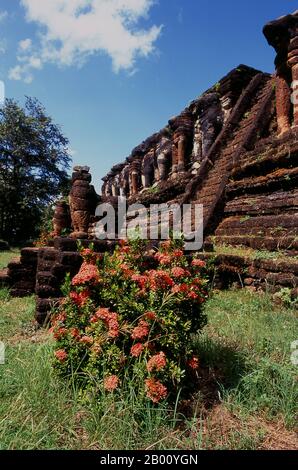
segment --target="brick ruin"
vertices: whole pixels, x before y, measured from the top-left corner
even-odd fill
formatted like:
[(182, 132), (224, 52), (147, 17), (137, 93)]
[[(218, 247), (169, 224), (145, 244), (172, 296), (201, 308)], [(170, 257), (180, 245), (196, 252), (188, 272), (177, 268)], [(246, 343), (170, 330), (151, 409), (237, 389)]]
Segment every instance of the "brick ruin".
[[(82, 261), (75, 244), (79, 238), (86, 247), (93, 239), (96, 251), (101, 252), (113, 249), (114, 243), (95, 240), (94, 229), (96, 223), (95, 208), (99, 202), (111, 203), (117, 209), (118, 196), (126, 196), (128, 204), (141, 203), (148, 208), (151, 204), (172, 203), (182, 204), (197, 202), (204, 205), (204, 249), (200, 256), (213, 259), (221, 278), (222, 286), (228, 279), (241, 280), (242, 284), (258, 287), (289, 287), (297, 294), (298, 278), (298, 170), (297, 166), (298, 146), (298, 10), (292, 14), (271, 22), (263, 28), (268, 43), (276, 49), (276, 73), (272, 75), (241, 65), (232, 71), (188, 106), (180, 115), (172, 118), (164, 128), (136, 147), (124, 162), (113, 167), (103, 180), (102, 195), (98, 196), (95, 192), (88, 167), (76, 167), (73, 174), (69, 205), (64, 201), (58, 203), (55, 211), (53, 239), (48, 248), (22, 250), (21, 259), (10, 264), (0, 277), (0, 282), (11, 285), (13, 295), (24, 295), (35, 292), (37, 296), (37, 319), (41, 324), (62, 295), (60, 288), (66, 273), (76, 274)], [(272, 256), (257, 256), (260, 250), (272, 251)], [(71, 237), (62, 237), (63, 230), (72, 228)], [(213, 249), (225, 245), (225, 252)]]

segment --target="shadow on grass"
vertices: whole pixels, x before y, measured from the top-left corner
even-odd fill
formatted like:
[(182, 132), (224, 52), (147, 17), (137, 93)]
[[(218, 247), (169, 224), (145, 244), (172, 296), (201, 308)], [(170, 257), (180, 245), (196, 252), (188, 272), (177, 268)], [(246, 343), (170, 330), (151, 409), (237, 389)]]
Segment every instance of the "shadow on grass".
[(192, 399), (184, 401), (183, 410), (179, 410), (189, 417), (194, 411), (194, 407), (200, 406), (202, 410), (208, 410), (221, 402), (223, 393), (236, 388), (250, 369), (247, 358), (244, 352), (237, 350), (237, 346), (229, 345), (225, 345), (215, 339), (205, 336), (201, 336), (196, 341), (194, 345), (195, 354), (200, 358), (200, 367), (191, 385)]

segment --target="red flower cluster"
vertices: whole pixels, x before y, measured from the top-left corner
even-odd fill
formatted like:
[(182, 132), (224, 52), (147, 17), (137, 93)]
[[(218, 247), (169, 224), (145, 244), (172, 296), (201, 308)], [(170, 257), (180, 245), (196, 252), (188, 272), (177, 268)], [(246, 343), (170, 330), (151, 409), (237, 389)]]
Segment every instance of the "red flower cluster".
[(199, 286), (197, 285), (202, 282), (200, 280), (198, 284), (198, 282), (193, 282), (190, 284), (185, 283), (179, 284), (175, 284), (172, 288), (172, 292), (175, 294), (185, 294), (189, 299), (199, 301), (197, 302), (202, 302), (204, 301), (203, 292), (199, 290)]
[(122, 253), (126, 254), (130, 252), (131, 250), (131, 249), (127, 241), (127, 240), (122, 239), (124, 240), (120, 240), (119, 243), (120, 249), (120, 253)]
[(144, 290), (148, 282), (148, 277), (145, 275), (135, 274), (131, 276), (132, 281), (136, 282), (141, 290)]
[(86, 335), (84, 336), (80, 339), (80, 343), (88, 345), (92, 345), (93, 343), (93, 339), (89, 336)]
[(119, 335), (119, 324), (118, 317), (117, 313), (112, 312), (107, 308), (100, 308), (90, 320), (91, 323), (95, 323), (99, 320), (102, 320), (106, 325), (108, 329), (108, 336), (111, 338), (117, 338)]
[(133, 329), (131, 337), (135, 340), (136, 339), (141, 340), (145, 338), (147, 338), (148, 335), (150, 330), (150, 326), (146, 321), (142, 320), (140, 320), (138, 324), (138, 326)]
[(79, 293), (75, 292), (71, 292), (70, 295), (71, 300), (79, 307), (80, 307), (84, 306), (90, 297), (90, 293), (89, 289), (86, 289)]
[(150, 373), (154, 370), (159, 371), (165, 368), (166, 364), (166, 357), (164, 353), (162, 352), (160, 352), (160, 353), (154, 356), (148, 361), (147, 365), (147, 369)]
[(170, 255), (168, 254), (157, 252), (154, 257), (156, 258), (161, 265), (170, 265), (172, 261), (172, 259)]
[(172, 267), (171, 273), (173, 277), (178, 278), (185, 277), (190, 275), (190, 272), (185, 269), (184, 269), (180, 267), (174, 267), (173, 269)]
[(58, 314), (54, 319), (53, 324), (57, 323), (58, 322), (62, 322), (62, 323), (66, 321), (67, 316), (65, 312), (62, 312)]
[(144, 315), (144, 317), (148, 320), (154, 321), (157, 320), (157, 316), (155, 312), (151, 311), (150, 312), (146, 312)]
[(53, 335), (56, 340), (59, 340), (68, 334), (66, 333), (68, 332), (66, 328), (59, 328), (58, 330), (54, 331), (54, 334)]
[(122, 263), (120, 266), (120, 268), (122, 271), (125, 278), (127, 279), (131, 278), (134, 274), (134, 272), (126, 263)]
[(198, 259), (193, 259), (191, 264), (193, 265), (191, 266), (203, 268), (206, 267), (206, 263), (202, 260)]
[(154, 403), (158, 403), (167, 396), (167, 389), (162, 383), (157, 380), (153, 378), (148, 378), (150, 379), (145, 380), (145, 384), (147, 395), (147, 397), (153, 401)]
[(104, 379), (104, 389), (110, 392), (112, 392), (118, 388), (119, 383), (119, 379), (116, 375), (113, 375), (109, 376)]
[(72, 283), (73, 286), (77, 286), (92, 282), (94, 283), (99, 281), (99, 275), (98, 268), (93, 264), (91, 264), (85, 261), (82, 265), (78, 274), (73, 278)]
[(150, 289), (154, 291), (158, 290), (159, 289), (165, 289), (168, 287), (172, 287), (174, 284), (174, 282), (168, 273), (162, 270), (150, 270), (148, 273), (149, 277), (149, 281)]
[(130, 352), (133, 357), (139, 357), (142, 353), (144, 349), (144, 348), (143, 344), (139, 343), (137, 343), (131, 348)]
[(191, 369), (195, 370), (199, 368), (199, 359), (195, 356), (193, 357), (189, 360), (187, 364), (188, 364), (188, 365)]
[(183, 293), (187, 293), (189, 291), (189, 287), (188, 284), (182, 283), (184, 284), (175, 284), (172, 289), (172, 291), (174, 294)]
[(183, 257), (184, 253), (183, 251), (179, 249), (175, 249), (172, 254), (174, 258), (179, 258)]
[(77, 328), (71, 328), (70, 331), (70, 335), (74, 338), (78, 338), (80, 335), (79, 329)]
[(68, 356), (65, 350), (61, 349), (55, 352), (55, 356), (61, 363), (65, 362)]

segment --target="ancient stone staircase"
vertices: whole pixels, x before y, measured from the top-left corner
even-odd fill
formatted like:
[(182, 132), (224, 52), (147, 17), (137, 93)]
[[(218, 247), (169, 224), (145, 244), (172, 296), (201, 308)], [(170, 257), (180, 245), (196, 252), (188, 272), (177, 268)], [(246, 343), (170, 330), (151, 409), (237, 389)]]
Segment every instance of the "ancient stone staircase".
[(260, 73), (256, 75), (241, 95), (229, 119), (210, 150), (202, 165), (198, 176), (192, 180), (187, 188), (183, 203), (189, 202), (203, 204), (204, 212), (204, 226), (205, 236), (213, 228), (215, 214), (219, 215), (221, 212), (218, 208), (224, 199), (224, 192), (230, 177), (232, 169), (240, 155), (245, 150), (252, 149), (259, 134), (265, 128), (272, 116), (273, 111), (272, 106), (274, 94), (273, 78), (265, 74)]

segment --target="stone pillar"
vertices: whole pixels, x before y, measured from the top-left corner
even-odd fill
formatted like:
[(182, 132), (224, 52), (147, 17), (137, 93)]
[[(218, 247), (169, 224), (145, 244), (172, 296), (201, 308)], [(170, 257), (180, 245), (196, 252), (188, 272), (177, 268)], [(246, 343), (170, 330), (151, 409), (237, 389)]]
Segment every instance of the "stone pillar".
[(129, 167), (127, 164), (123, 169), (120, 176), (120, 196), (122, 197), (126, 197), (130, 195), (129, 171)]
[(172, 175), (173, 175), (177, 174), (178, 168), (178, 141), (174, 136), (174, 140), (172, 148), (172, 172), (171, 170)]
[[(290, 129), (292, 123), (293, 127), (298, 127), (298, 102), (293, 102), (297, 100), (291, 100), (291, 93), (290, 88), (292, 84), (294, 91), (298, 89), (298, 10), (291, 14), (270, 22), (265, 26), (263, 32), (269, 44), (275, 48), (277, 55), (275, 61), (277, 74), (276, 87), (276, 104), (278, 127), (278, 134), (281, 135)], [(293, 115), (293, 123), (290, 122)], [(292, 94), (295, 99), (295, 93)]]
[(185, 163), (186, 145), (186, 137), (183, 135), (181, 135), (178, 142), (178, 172), (182, 172), (185, 171)]
[(115, 197), (119, 196), (120, 192), (119, 191), (119, 183), (118, 178), (114, 178), (111, 185), (112, 191), (112, 196)]
[(171, 170), (172, 150), (173, 145), (171, 139), (167, 136), (162, 136), (162, 137), (156, 148), (156, 158), (155, 181), (165, 181), (168, 177)]
[(158, 157), (157, 161), (159, 176), (159, 180), (162, 181), (166, 180), (167, 176), (167, 161), (166, 157), (164, 153), (161, 153)]
[(290, 42), (288, 58), (288, 64), (291, 68), (292, 76), (293, 98), (293, 106), (294, 108), (293, 113), (294, 119), (293, 126), (298, 127), (298, 91), (297, 93), (298, 87), (298, 31), (297, 36), (293, 38)]
[(88, 233), (90, 218), (94, 213), (97, 201), (96, 200), (96, 194), (93, 186), (90, 185), (91, 180), (91, 176), (89, 172), (89, 167), (75, 167), (72, 177), (72, 187), (69, 198), (71, 218), (73, 229), (72, 238), (79, 238), (83, 239), (88, 238)]
[(131, 190), (132, 195), (134, 195), (138, 193), (139, 187), (138, 183), (139, 181), (139, 175), (137, 170), (135, 169), (133, 169), (131, 173), (131, 184), (132, 192)]
[(152, 149), (144, 156), (142, 164), (142, 183), (144, 188), (149, 188), (154, 184), (155, 174), (155, 151), (156, 150)]
[(53, 222), (53, 231), (52, 236), (56, 237), (61, 236), (63, 230), (70, 229), (71, 226), (70, 213), (69, 205), (64, 201), (58, 201), (56, 204), (54, 213)]
[(277, 114), (278, 134), (281, 135), (288, 131), (291, 126), (290, 120), (291, 104), (291, 94), (289, 86), (286, 81), (283, 77), (276, 75), (276, 110)]
[(173, 133), (172, 163), (172, 174), (174, 175), (178, 172), (184, 172), (190, 165), (190, 151), (188, 156), (187, 154), (189, 149), (188, 148), (193, 139), (194, 129), (194, 118), (191, 112), (186, 109), (182, 114), (168, 122)]
[(297, 127), (298, 125), (298, 63), (292, 68), (293, 78), (293, 97), (294, 115), (294, 126)]

